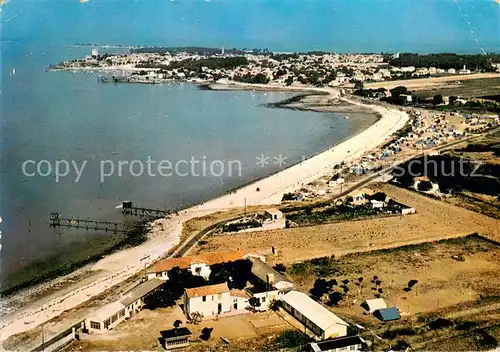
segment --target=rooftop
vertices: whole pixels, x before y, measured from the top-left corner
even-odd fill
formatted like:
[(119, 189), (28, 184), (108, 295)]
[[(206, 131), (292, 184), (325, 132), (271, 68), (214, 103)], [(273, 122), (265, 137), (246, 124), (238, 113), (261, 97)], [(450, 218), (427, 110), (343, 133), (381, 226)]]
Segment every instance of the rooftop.
[(236, 250), (224, 252), (215, 252), (205, 253), (194, 256), (164, 259), (157, 262), (148, 269), (148, 273), (154, 273), (168, 271), (176, 267), (183, 269), (189, 268), (192, 264), (203, 263), (210, 265), (229, 262), (245, 259), (249, 252), (245, 250)]
[(91, 316), (97, 318), (98, 321), (104, 321), (116, 314), (125, 308), (125, 304), (124, 306), (120, 301), (116, 301), (111, 303), (110, 303), (103, 306), (94, 312)]
[(347, 323), (320, 304), (312, 299), (304, 293), (296, 291), (291, 291), (282, 297), (283, 301), (287, 303), (320, 328), (325, 330), (334, 325), (340, 325), (349, 326), (349, 324)]
[(387, 308), (383, 308), (377, 310), (372, 314), (382, 321), (389, 321), (396, 320), (400, 319), (400, 315), (398, 309), (395, 307), (391, 307)]
[(254, 275), (258, 278), (265, 283), (268, 283), (268, 279), (270, 284), (273, 285), (279, 282), (291, 282), (285, 276), (279, 273), (270, 266), (264, 262), (257, 258), (248, 258), (252, 263), (251, 271), (253, 275)]
[(361, 337), (357, 336), (347, 336), (323, 341), (310, 343), (312, 350), (316, 352), (323, 351), (328, 351), (338, 349), (365, 343), (365, 342)]
[(248, 298), (249, 298), (247, 291), (243, 290), (235, 289), (231, 289), (230, 291), (230, 295), (235, 297)]
[(226, 283), (222, 283), (222, 284), (211, 285), (193, 288), (185, 289), (186, 295), (187, 293), (188, 298), (199, 297), (210, 295), (213, 295), (230, 291)]
[(387, 308), (387, 305), (383, 298), (379, 298), (377, 299), (372, 299), (364, 301), (361, 306), (367, 310), (371, 313), (372, 313), (376, 310), (380, 309)]
[(282, 214), (282, 213), (279, 209), (275, 208), (269, 208), (265, 210), (266, 213), (273, 214)]
[(181, 328), (160, 331), (160, 333), (166, 340), (183, 336), (188, 336), (192, 334), (190, 330), (188, 328), (184, 327), (179, 327)]
[(155, 290), (165, 283), (163, 280), (157, 279), (152, 279), (140, 284), (131, 290), (125, 293), (120, 301), (123, 305), (127, 306), (142, 298), (151, 292)]

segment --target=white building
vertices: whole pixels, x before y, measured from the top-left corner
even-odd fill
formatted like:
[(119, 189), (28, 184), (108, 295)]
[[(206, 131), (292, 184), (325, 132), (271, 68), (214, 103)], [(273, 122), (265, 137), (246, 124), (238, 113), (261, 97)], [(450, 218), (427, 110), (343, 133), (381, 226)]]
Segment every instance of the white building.
[(283, 275), (279, 273), (267, 264), (257, 258), (248, 258), (252, 263), (251, 272), (254, 277), (258, 279), (258, 284), (246, 289), (249, 295), (258, 299), (260, 304), (260, 306), (256, 309), (263, 311), (269, 309), (269, 305), (272, 301), (281, 299), (287, 293), (294, 289), (293, 283)]
[(230, 290), (225, 282), (221, 284), (211, 285), (187, 289), (186, 288), (183, 298), (185, 315), (189, 317), (196, 312), (203, 314), (204, 318), (231, 312), (239, 312), (241, 313), (248, 312), (249, 305), (248, 301), (250, 297), (245, 291), (237, 290)]
[(270, 217), (271, 221), (277, 221), (282, 219), (283, 217), (283, 213), (279, 210), (275, 208), (265, 209), (265, 215), (269, 217)]
[(264, 261), (266, 257), (243, 250), (234, 250), (234, 251), (206, 253), (190, 257), (171, 258), (158, 261), (147, 270), (148, 279), (152, 279), (157, 278), (163, 280), (168, 280), (168, 271), (169, 271), (176, 267), (183, 269), (189, 269), (193, 275), (201, 276), (206, 279), (208, 279), (211, 271), (209, 266), (216, 264), (232, 262), (249, 258), (250, 257), (257, 257)]
[(379, 298), (377, 299), (372, 299), (364, 301), (361, 305), (361, 306), (371, 314), (375, 311), (379, 309), (387, 308), (387, 305), (383, 298)]
[(472, 73), (471, 70), (467, 69), (465, 64), (463, 67), (463, 69), (459, 70), (459, 72), (457, 73), (462, 74), (470, 74)]
[(144, 298), (158, 289), (158, 288), (165, 283), (161, 280), (156, 279), (152, 280), (149, 280), (139, 285), (122, 295), (121, 299), (105, 305), (94, 312), (85, 319), (85, 327), (90, 332), (104, 332), (113, 328), (118, 324), (141, 310), (144, 304)]
[(359, 205), (364, 204), (368, 201), (369, 197), (373, 196), (376, 192), (368, 188), (363, 188), (350, 194), (351, 195), (353, 199), (352, 203), (356, 205)]
[(340, 318), (302, 292), (292, 291), (283, 296), (283, 309), (304, 325), (308, 329), (314, 333), (319, 339), (326, 339), (334, 337), (339, 337), (346, 336), (348, 324)]
[(371, 205), (373, 209), (381, 209), (385, 207), (385, 203), (383, 201), (373, 200), (375, 199), (371, 200), (370, 201)]
[(304, 350), (307, 352), (333, 352), (356, 351), (367, 351), (366, 345), (367, 345), (366, 341), (362, 338), (358, 336), (347, 336), (345, 337), (341, 337), (318, 342), (311, 342)]

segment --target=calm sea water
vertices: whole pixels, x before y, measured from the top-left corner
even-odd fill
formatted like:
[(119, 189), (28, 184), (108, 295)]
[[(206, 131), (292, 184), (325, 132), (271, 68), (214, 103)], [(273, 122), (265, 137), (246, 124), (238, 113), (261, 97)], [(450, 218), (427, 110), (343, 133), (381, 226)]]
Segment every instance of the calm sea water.
[[(48, 225), (49, 212), (58, 211), (65, 215), (104, 220), (120, 219), (119, 211), (113, 208), (123, 200), (130, 200), (142, 207), (179, 208), (214, 197), (254, 179), (265, 176), (281, 168), (272, 162), (281, 154), (289, 165), (323, 150), (365, 127), (370, 121), (347, 120), (335, 114), (304, 112), (262, 107), (266, 103), (279, 101), (292, 95), (279, 92), (224, 92), (202, 91), (192, 84), (141, 85), (137, 84), (99, 84), (95, 73), (45, 72), (45, 66), (68, 58), (83, 57), (90, 48), (34, 47), (19, 43), (3, 43), (2, 54), (1, 180), (2, 252), (2, 278), (29, 264), (53, 255), (71, 255), (79, 246), (67, 247), (91, 237), (84, 230), (54, 231)], [(150, 176), (145, 169), (143, 176), (134, 177), (126, 165), (121, 176), (116, 174), (100, 182), (101, 161), (110, 160), (117, 167), (119, 161), (130, 163), (135, 160), (133, 172), (136, 176), (140, 172), (139, 163), (146, 167), (148, 158), (153, 161), (169, 160), (173, 165), (180, 160), (206, 160), (207, 165), (217, 159), (228, 168), (230, 159), (241, 162), (241, 176), (234, 167), (231, 177), (227, 171), (219, 177), (220, 169), (214, 167), (216, 175), (198, 176)], [(78, 183), (74, 169), (57, 182), (53, 175), (29, 177), (23, 174), (22, 165), (27, 160), (39, 161), (46, 160), (54, 167), (57, 160), (75, 161), (80, 167), (83, 161), (87, 162)], [(259, 155), (269, 157), (269, 165), (262, 167), (255, 164)], [(180, 170), (183, 174), (190, 171), (186, 165)], [(30, 164), (27, 171), (34, 172), (36, 168)], [(48, 172), (46, 163), (40, 171)]]

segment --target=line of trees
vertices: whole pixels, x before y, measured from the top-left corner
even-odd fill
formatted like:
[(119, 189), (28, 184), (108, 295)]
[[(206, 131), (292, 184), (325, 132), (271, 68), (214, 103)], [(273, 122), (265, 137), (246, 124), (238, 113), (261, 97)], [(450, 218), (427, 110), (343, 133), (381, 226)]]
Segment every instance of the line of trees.
[(434, 67), (444, 69), (462, 69), (465, 64), (468, 69), (482, 71), (493, 71), (492, 62), (500, 62), (500, 54), (495, 54), (493, 53), (485, 55), (462, 55), (451, 53), (445, 53), (422, 55), (414, 53), (403, 53), (397, 58), (387, 58), (390, 65), (402, 67), (404, 66), (427, 67)]

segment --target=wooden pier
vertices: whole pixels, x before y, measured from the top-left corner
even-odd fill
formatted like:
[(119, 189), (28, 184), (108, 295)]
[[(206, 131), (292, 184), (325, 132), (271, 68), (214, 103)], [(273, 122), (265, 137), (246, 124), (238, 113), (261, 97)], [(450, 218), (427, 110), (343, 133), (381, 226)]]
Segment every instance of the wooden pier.
[(87, 219), (82, 219), (71, 217), (63, 217), (60, 213), (54, 212), (50, 214), (49, 222), (49, 226), (54, 228), (59, 227), (72, 228), (85, 229), (88, 231), (98, 231), (111, 232), (116, 234), (121, 233), (127, 232), (122, 223), (115, 222), (99, 221)]
[(135, 207), (132, 202), (128, 201), (124, 201), (122, 204), (122, 214), (127, 215), (135, 216), (141, 218), (141, 219), (152, 220), (156, 219), (169, 217), (171, 213), (169, 210), (165, 209), (166, 210), (147, 208)]

